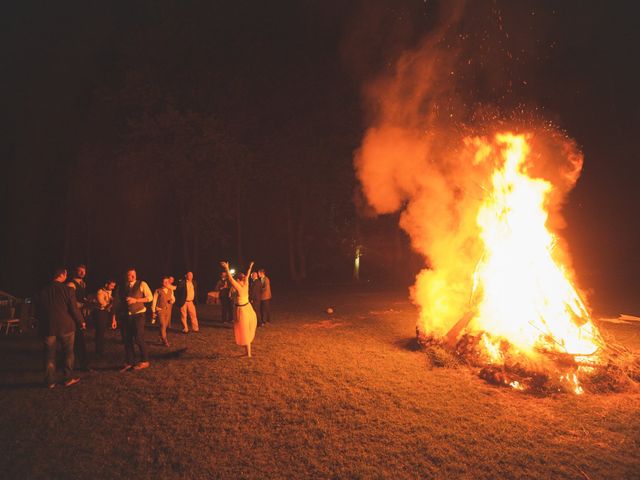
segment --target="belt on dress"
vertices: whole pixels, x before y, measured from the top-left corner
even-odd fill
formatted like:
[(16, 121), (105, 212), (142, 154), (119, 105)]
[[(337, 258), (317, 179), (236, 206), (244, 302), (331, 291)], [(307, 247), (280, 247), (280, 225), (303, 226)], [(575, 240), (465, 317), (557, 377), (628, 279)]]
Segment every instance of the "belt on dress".
[(249, 304), (249, 302), (245, 302), (247, 303), (241, 305), (237, 304), (234, 306), (238, 307), (242, 307), (245, 306)]

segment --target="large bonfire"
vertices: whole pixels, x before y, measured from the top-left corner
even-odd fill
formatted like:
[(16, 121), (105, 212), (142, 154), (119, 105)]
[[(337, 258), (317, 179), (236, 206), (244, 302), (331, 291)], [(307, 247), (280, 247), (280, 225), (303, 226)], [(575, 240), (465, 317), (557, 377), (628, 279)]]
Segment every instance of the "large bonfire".
[(489, 381), (523, 390), (575, 392), (623, 388), (637, 375), (638, 361), (623, 359), (628, 353), (604, 341), (576, 284), (568, 250), (559, 233), (564, 225), (561, 209), (582, 170), (583, 156), (572, 139), (548, 122), (522, 113), (501, 116), (496, 108), (470, 107), (454, 75), (462, 50), (443, 43), (445, 28), (401, 56), (392, 75), (385, 76), (368, 87), (366, 94), (372, 105), (372, 121), (354, 161), (366, 200), (378, 214), (402, 211), (400, 225), (409, 234), (413, 247), (425, 257), (427, 267), (418, 276), (410, 294), (420, 311), (417, 329), (421, 342), (429, 348), (452, 352), (453, 358), (481, 368), (480, 375)]
[[(484, 377), (521, 389), (543, 386), (531, 384), (548, 378), (539, 372), (557, 371), (556, 380), (579, 394), (583, 392), (577, 374), (582, 372), (593, 373), (593, 365), (600, 364), (599, 354), (604, 344), (587, 308), (572, 282), (568, 270), (555, 258), (556, 238), (547, 228), (548, 213), (546, 209), (554, 186), (547, 180), (529, 177), (527, 159), (531, 153), (526, 134), (499, 133), (491, 140), (476, 138), (466, 140), (475, 149), (474, 164), (488, 162), (492, 170), (475, 216), (482, 253), (473, 274), (467, 313), (446, 333), (450, 343), (458, 342), (458, 333), (467, 332), (459, 348), (467, 348), (471, 337), (474, 350), (463, 353), (475, 355), (474, 362), (500, 368), (483, 370)], [(428, 309), (419, 329), (428, 338), (429, 326)], [(564, 368), (557, 369), (546, 360), (562, 358)], [(504, 366), (517, 367), (517, 371), (506, 374)], [(418, 302), (429, 302), (428, 296)]]

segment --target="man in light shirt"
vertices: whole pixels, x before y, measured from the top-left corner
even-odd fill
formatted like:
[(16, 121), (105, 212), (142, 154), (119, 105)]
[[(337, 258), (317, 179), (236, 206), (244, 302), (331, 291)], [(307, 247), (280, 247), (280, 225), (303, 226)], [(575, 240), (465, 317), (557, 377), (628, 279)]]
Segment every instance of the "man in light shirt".
[(114, 280), (108, 279), (102, 288), (98, 289), (96, 296), (97, 307), (94, 313), (95, 335), (95, 342), (96, 356), (102, 359), (104, 352), (104, 343), (105, 333), (110, 323), (112, 330), (117, 327), (115, 316), (113, 291), (116, 285)]
[(179, 283), (177, 291), (178, 304), (180, 308), (181, 321), (183, 328), (182, 333), (189, 333), (189, 328), (187, 322), (187, 314), (189, 317), (191, 322), (192, 330), (195, 333), (199, 332), (199, 327), (195, 305), (196, 299), (196, 283), (194, 280), (193, 272), (188, 271), (186, 274), (184, 279)]
[[(123, 372), (134, 369), (136, 370), (148, 368), (150, 364), (148, 358), (146, 345), (144, 340), (146, 309), (145, 304), (153, 301), (153, 296), (147, 283), (137, 279), (137, 274), (135, 269), (128, 269), (126, 276), (126, 281), (120, 290), (120, 297), (118, 318), (118, 322), (120, 326), (125, 350), (125, 366), (120, 370)], [(140, 362), (135, 364), (134, 342), (140, 350)]]
[(162, 287), (155, 290), (151, 309), (154, 318), (159, 317), (160, 333), (161, 340), (164, 346), (169, 347), (170, 345), (167, 338), (167, 329), (171, 321), (171, 317), (172, 307), (175, 302), (174, 290), (173, 290), (170, 277), (164, 277), (162, 283)]

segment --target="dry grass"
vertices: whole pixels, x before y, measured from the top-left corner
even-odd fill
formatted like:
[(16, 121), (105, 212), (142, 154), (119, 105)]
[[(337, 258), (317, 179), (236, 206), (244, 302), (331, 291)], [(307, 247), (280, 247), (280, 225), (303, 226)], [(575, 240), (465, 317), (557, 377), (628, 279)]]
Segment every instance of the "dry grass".
[[(538, 397), (486, 384), (467, 368), (431, 368), (429, 359), (413, 340), (415, 314), (402, 294), (362, 293), (339, 294), (313, 293), (277, 300), (275, 324), (258, 330), (253, 359), (241, 358), (230, 329), (209, 322), (200, 335), (172, 335), (171, 354), (161, 348), (150, 330), (152, 368), (141, 372), (120, 374), (112, 369), (123, 357), (116, 335), (108, 346), (109, 357), (100, 371), (85, 375), (77, 388), (48, 391), (36, 386), (41, 378), (39, 345), (28, 336), (1, 340), (0, 467), (4, 478), (458, 478), (480, 479), (509, 478), (640, 478), (640, 395), (632, 393), (582, 396), (564, 395)], [(613, 332), (620, 336), (635, 339), (636, 332)], [(331, 318), (323, 312), (330, 305), (336, 312)]]

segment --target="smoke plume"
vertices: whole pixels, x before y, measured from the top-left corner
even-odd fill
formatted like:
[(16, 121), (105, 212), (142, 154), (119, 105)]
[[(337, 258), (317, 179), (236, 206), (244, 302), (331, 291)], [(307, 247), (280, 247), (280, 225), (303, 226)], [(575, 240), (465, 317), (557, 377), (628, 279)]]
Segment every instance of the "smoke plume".
[[(478, 139), (492, 139), (499, 130), (527, 134), (532, 149), (526, 167), (530, 176), (549, 180), (555, 188), (548, 199), (549, 226), (553, 231), (563, 226), (560, 207), (580, 174), (582, 157), (575, 144), (547, 121), (535, 116), (515, 100), (512, 80), (502, 60), (505, 49), (503, 39), (499, 48), (482, 34), (475, 20), (469, 21), (463, 2), (447, 2), (441, 13), (437, 26), (413, 48), (401, 54), (391, 72), (381, 76), (366, 85), (364, 95), (370, 119), (360, 147), (355, 155), (354, 164), (366, 198), (378, 215), (401, 211), (400, 224), (410, 237), (413, 248), (424, 256), (427, 267), (419, 273), (411, 292), (412, 299), (420, 308), (419, 329), (442, 335), (466, 313), (470, 299), (474, 270), (482, 254), (476, 216), (495, 164), (484, 159), (487, 155)], [(556, 255), (567, 251), (560, 243)]]

